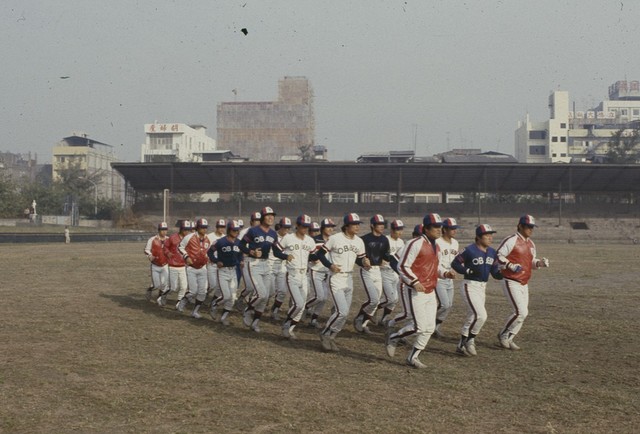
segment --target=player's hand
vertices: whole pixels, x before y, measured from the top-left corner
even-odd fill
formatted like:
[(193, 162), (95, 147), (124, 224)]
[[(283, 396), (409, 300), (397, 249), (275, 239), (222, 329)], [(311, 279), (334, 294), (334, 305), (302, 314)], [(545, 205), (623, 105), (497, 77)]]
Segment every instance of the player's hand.
[(426, 291), (423, 285), (419, 282), (418, 282), (414, 284), (413, 287), (417, 292), (426, 292)]
[(263, 257), (262, 256), (262, 252), (261, 248), (256, 248), (254, 251), (254, 257), (259, 258)]
[(475, 276), (476, 274), (476, 272), (475, 271), (471, 269), (467, 269), (465, 274), (468, 276)]
[(150, 262), (154, 262), (152, 261), (156, 258), (154, 256), (150, 255), (149, 254), (148, 258)]
[(508, 263), (507, 266), (507, 268), (511, 271), (516, 273), (521, 272), (523, 268), (522, 267), (520, 264)]
[(288, 255), (286, 260), (288, 261), (286, 262), (290, 262), (294, 260), (294, 256), (292, 255)]
[(337, 273), (341, 272), (341, 267), (335, 264), (332, 264), (330, 268), (332, 272)]
[(367, 270), (371, 269), (371, 264), (369, 259), (368, 258), (364, 258), (362, 262), (363, 266), (364, 269)]
[(444, 277), (448, 279), (455, 279), (456, 275), (456, 273), (455, 272), (450, 270), (444, 273)]
[(223, 267), (223, 263), (222, 262), (218, 262), (216, 263), (217, 267), (217, 268), (221, 268)]
[(549, 261), (548, 259), (543, 257), (539, 261), (538, 259), (537, 266), (539, 268), (544, 268), (549, 267)]
[(185, 261), (187, 265), (191, 266), (192, 264), (193, 266), (193, 262), (191, 258), (189, 256)]

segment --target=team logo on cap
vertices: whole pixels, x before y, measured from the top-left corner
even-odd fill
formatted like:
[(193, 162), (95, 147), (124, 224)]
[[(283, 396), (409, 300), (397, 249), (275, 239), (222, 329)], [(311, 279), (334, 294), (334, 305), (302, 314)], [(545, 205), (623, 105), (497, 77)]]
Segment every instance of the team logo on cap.
[(231, 220), (227, 223), (226, 227), (228, 231), (238, 231), (241, 229), (240, 226), (239, 222), (235, 220)]
[(519, 223), (520, 224), (534, 227), (538, 225), (536, 225), (534, 217), (530, 215), (524, 215), (520, 218)]
[(225, 219), (219, 219), (218, 221), (217, 219), (216, 226), (217, 228), (224, 227), (226, 227), (226, 223)]
[(334, 227), (336, 226), (332, 219), (326, 218), (322, 220), (321, 225), (322, 228), (327, 227)]
[(239, 219), (237, 220), (238, 224), (241, 228), (244, 227), (244, 221), (241, 219)]
[(399, 230), (404, 228), (404, 223), (401, 221), (403, 220), (396, 219), (391, 222), (391, 228), (395, 230)]
[(361, 223), (359, 215), (355, 213), (350, 213), (346, 215), (345, 215), (343, 220), (345, 225), (355, 224), (359, 224)]
[(439, 214), (435, 213), (430, 213), (425, 216), (423, 220), (423, 225), (426, 226), (432, 225), (433, 226), (442, 226), (442, 220)]
[(274, 215), (275, 216), (276, 214), (271, 207), (264, 207), (261, 212), (262, 214), (262, 216), (270, 215)]
[(281, 227), (287, 228), (291, 228), (292, 224), (291, 220), (287, 217), (283, 217), (279, 222)]
[(196, 228), (208, 228), (208, 222), (206, 219), (202, 218), (196, 221)]
[(162, 222), (158, 224), (158, 230), (168, 230), (168, 226), (166, 222)]
[(497, 232), (489, 225), (487, 224), (481, 224), (483, 225), (479, 225), (476, 229), (476, 236), (481, 236), (485, 234), (492, 234)]
[(192, 227), (192, 225), (191, 221), (187, 220), (183, 220), (180, 225), (180, 229), (185, 230), (185, 229), (189, 229), (189, 231)]
[(311, 225), (311, 218), (307, 215), (299, 215), (301, 216), (297, 217), (296, 224), (305, 227), (310, 227)]
[(455, 218), (446, 218), (443, 222), (443, 227), (450, 229), (458, 229), (459, 227)]
[(261, 219), (262, 215), (260, 212), (255, 212), (251, 214), (251, 221), (257, 221)]
[(310, 230), (313, 231), (319, 231), (321, 229), (320, 225), (316, 222), (312, 222), (310, 225)]
[(377, 214), (371, 218), (370, 223), (373, 225), (383, 224), (385, 223), (383, 215)]

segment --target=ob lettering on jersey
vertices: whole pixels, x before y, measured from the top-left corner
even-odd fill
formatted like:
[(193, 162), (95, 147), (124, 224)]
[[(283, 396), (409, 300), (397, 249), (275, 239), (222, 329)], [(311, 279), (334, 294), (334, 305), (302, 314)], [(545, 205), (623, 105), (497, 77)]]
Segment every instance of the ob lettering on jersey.
[(259, 237), (255, 237), (253, 241), (257, 244), (261, 244), (265, 242), (266, 241), (270, 243), (274, 243), (275, 241), (273, 237), (269, 236), (265, 237), (266, 236), (257, 236)]
[[(483, 257), (477, 257), (472, 260), (472, 263), (475, 265), (483, 265), (485, 262)], [(491, 257), (488, 257), (486, 261), (486, 262), (488, 265), (492, 265), (494, 261), (495, 260)]]
[(337, 253), (340, 254), (350, 251), (357, 253), (357, 249), (356, 246), (352, 245), (346, 245), (342, 247), (338, 247), (336, 250)]
[(221, 250), (226, 253), (233, 251), (238, 252), (240, 251), (238, 247), (236, 246), (223, 246)]

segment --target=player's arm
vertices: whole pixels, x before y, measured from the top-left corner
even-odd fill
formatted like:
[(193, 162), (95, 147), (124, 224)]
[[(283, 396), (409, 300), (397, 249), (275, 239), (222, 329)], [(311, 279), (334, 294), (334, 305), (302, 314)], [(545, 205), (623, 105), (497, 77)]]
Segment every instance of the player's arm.
[(549, 267), (549, 261), (546, 257), (538, 258), (536, 257), (537, 255), (535, 244), (533, 244), (533, 257), (534, 257), (532, 265), (534, 269), (544, 268)]
[(474, 275), (474, 271), (466, 266), (466, 249), (464, 249), (452, 260), (451, 265), (452, 269), (458, 273), (466, 277)]
[(152, 252), (152, 248), (153, 242), (155, 237), (153, 237), (148, 240), (146, 245), (144, 251), (150, 261), (153, 261), (154, 259)]
[(194, 233), (190, 233), (182, 239), (178, 247), (178, 250), (187, 264), (187, 265), (191, 265), (193, 262), (189, 256), (187, 251), (186, 248), (188, 243), (195, 234)]
[(497, 249), (497, 258), (499, 263), (501, 267), (506, 268), (513, 272), (518, 272), (522, 270), (522, 266), (518, 264), (511, 263), (507, 258), (515, 246), (517, 238), (517, 235), (513, 235), (513, 236), (506, 238)]
[(250, 246), (251, 238), (249, 234), (249, 230), (247, 232), (241, 240), (240, 239), (239, 246), (241, 252), (247, 255), (251, 256), (250, 251)]
[(499, 263), (497, 259), (497, 255), (494, 253), (493, 257), (494, 261), (490, 269), (490, 273), (494, 279), (498, 280), (502, 280), (503, 276), (501, 272), (501, 268)]
[(414, 285), (419, 284), (419, 280), (415, 274), (411, 269), (411, 267), (416, 258), (421, 246), (419, 237), (409, 242), (401, 252), (399, 252), (399, 259), (398, 268), (400, 276), (404, 282), (410, 286), (415, 287)]
[(212, 243), (207, 251), (207, 255), (211, 263), (216, 263), (217, 261), (217, 250), (216, 246), (217, 242)]
[(280, 244), (280, 240), (272, 244), (271, 248), (273, 253), (276, 258), (284, 260), (290, 261), (294, 258), (293, 257), (292, 255), (288, 255), (284, 252), (285, 248)]

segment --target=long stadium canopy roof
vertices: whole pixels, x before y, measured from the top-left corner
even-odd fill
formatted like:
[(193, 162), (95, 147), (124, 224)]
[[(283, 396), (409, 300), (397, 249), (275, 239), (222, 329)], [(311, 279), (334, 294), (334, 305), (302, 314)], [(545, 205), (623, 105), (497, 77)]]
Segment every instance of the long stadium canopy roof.
[(387, 192), (417, 193), (424, 192), (473, 192), (514, 193), (520, 194), (554, 192), (591, 193), (625, 193), (640, 192), (640, 165), (586, 164), (536, 164), (400, 163), (306, 162), (284, 163), (278, 162), (206, 163), (175, 163), (112, 163), (113, 168), (121, 173), (130, 186), (140, 192), (156, 192), (168, 189), (175, 193), (204, 192)]

